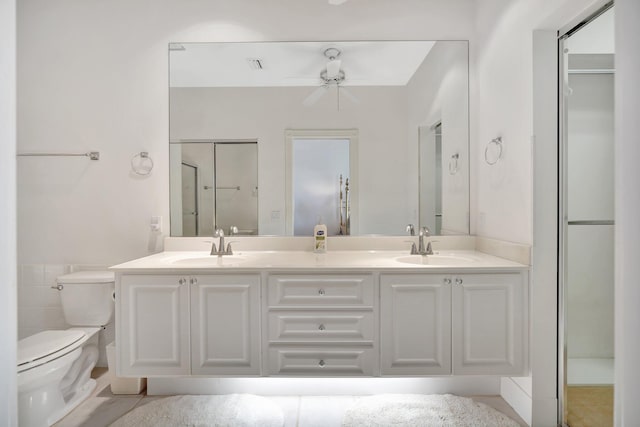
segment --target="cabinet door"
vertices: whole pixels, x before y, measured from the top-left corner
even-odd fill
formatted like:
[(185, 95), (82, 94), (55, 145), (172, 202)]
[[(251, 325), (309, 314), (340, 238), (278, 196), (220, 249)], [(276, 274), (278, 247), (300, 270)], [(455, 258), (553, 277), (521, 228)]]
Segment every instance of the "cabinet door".
[(381, 375), (435, 375), (451, 373), (451, 292), (450, 278), (444, 275), (430, 274), (410, 274), (406, 275), (381, 275)]
[(527, 317), (527, 307), (525, 303), (526, 278), (524, 274), (515, 273), (511, 274), (479, 274), (457, 275), (453, 277), (453, 314), (453, 374), (512, 375), (526, 374), (526, 345), (528, 341)]
[(190, 346), (189, 331), (189, 288), (187, 278), (182, 276), (126, 275), (121, 278), (119, 301), (121, 307), (118, 328), (118, 373), (123, 376), (186, 375), (190, 373), (189, 350)]
[(260, 375), (260, 277), (256, 275), (212, 275), (210, 276), (193, 276), (191, 288), (192, 317), (191, 321), (192, 345), (192, 375)]

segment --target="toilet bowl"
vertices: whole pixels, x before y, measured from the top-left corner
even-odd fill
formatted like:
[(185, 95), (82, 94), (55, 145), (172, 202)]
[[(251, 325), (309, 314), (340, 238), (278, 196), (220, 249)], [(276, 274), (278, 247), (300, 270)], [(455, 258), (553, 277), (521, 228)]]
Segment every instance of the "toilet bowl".
[(110, 272), (87, 271), (74, 273), (58, 277), (56, 287), (60, 292), (63, 309), (67, 323), (78, 326), (65, 330), (54, 330), (44, 331), (20, 340), (18, 344), (18, 390), (19, 418), (20, 426), (33, 427), (49, 426), (58, 421), (89, 396), (96, 386), (96, 382), (89, 377), (98, 359), (98, 334), (102, 327), (110, 322), (114, 311), (113, 293), (114, 287), (114, 275)]

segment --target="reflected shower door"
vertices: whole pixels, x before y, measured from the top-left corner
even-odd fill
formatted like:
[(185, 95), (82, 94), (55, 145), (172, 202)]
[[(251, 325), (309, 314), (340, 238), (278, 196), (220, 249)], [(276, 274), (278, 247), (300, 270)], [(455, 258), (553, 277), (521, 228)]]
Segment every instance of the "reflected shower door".
[(198, 168), (183, 162), (182, 165), (182, 218), (183, 236), (198, 236), (198, 193), (197, 188), (198, 182), (197, 178)]
[(231, 227), (236, 227), (239, 234), (248, 235), (258, 235), (258, 160), (257, 145), (254, 141), (250, 143), (238, 142), (216, 142), (214, 146), (215, 168), (215, 223), (217, 228), (221, 228), (225, 233), (230, 234)]

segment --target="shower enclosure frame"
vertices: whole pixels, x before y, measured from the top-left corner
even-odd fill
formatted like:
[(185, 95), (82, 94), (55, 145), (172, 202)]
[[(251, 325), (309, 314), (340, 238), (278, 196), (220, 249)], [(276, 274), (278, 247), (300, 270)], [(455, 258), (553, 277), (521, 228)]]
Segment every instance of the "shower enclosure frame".
[(566, 50), (566, 42), (569, 37), (613, 7), (615, 2), (611, 1), (567, 31), (558, 33), (558, 154), (558, 249), (558, 354), (557, 369), (558, 419), (561, 426), (567, 426), (565, 413), (567, 398), (567, 352), (568, 332), (566, 315), (568, 306), (567, 289), (568, 282), (566, 264), (568, 255), (567, 251), (568, 229), (567, 219), (568, 181), (567, 167), (568, 153), (568, 104), (566, 100), (566, 92), (568, 88), (568, 59)]

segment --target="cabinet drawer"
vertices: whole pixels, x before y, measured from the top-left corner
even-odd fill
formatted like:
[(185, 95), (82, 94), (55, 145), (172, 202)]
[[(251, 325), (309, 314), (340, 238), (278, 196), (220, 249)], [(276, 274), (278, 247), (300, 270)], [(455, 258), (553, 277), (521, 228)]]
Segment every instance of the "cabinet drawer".
[(306, 342), (319, 341), (372, 341), (374, 334), (374, 317), (372, 311), (353, 312), (298, 311), (294, 312), (269, 312), (269, 341), (302, 341)]
[(268, 299), (270, 307), (285, 306), (350, 306), (373, 307), (373, 281), (370, 275), (332, 275), (312, 276), (274, 275), (269, 277)]
[(294, 348), (270, 347), (269, 352), (269, 375), (296, 376), (300, 375), (311, 376), (369, 376), (373, 375), (374, 360), (375, 356), (373, 348), (369, 347), (358, 348), (350, 347), (341, 348), (335, 347), (302, 347)]

